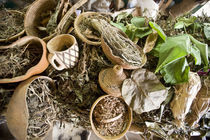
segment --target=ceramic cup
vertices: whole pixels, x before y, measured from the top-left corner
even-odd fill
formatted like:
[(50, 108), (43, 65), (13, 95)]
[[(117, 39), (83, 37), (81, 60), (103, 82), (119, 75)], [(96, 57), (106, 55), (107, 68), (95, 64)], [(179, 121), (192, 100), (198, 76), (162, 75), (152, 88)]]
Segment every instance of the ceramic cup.
[(48, 59), (52, 66), (57, 70), (61, 70), (71, 68), (75, 66), (78, 61), (79, 55), (79, 49), (78, 44), (74, 36), (67, 34), (61, 34), (63, 35), (59, 35), (53, 38), (47, 43), (47, 47), (50, 53), (48, 56)]

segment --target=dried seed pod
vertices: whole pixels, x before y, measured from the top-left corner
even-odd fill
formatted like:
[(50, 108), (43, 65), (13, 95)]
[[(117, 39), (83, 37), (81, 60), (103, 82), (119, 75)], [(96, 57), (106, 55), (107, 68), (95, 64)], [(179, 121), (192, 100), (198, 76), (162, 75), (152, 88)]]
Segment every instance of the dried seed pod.
[(0, 50), (4, 50), (12, 48), (18, 48), (20, 47), (28, 44), (33, 45), (38, 48), (38, 47), (41, 48), (42, 52), (40, 53), (42, 53), (39, 63), (34, 66), (29, 69), (28, 69), (26, 73), (20, 76), (17, 76), (12, 78), (8, 78), (0, 79), (0, 83), (12, 83), (22, 81), (27, 79), (32, 76), (36, 74), (38, 74), (42, 72), (48, 67), (49, 63), (47, 59), (47, 54), (46, 43), (42, 40), (39, 38), (31, 36), (27, 36), (22, 38), (10, 45), (6, 46), (2, 46), (1, 45)]
[(38, 37), (42, 38), (47, 36), (48, 35), (45, 29), (45, 27), (47, 24), (50, 18), (50, 14), (52, 10), (56, 7), (57, 3), (57, 1), (55, 0), (36, 0), (36, 1), (32, 3), (29, 9), (27, 10), (24, 21), (24, 27), (27, 35), (35, 36)]
[(102, 35), (102, 40), (101, 42), (103, 51), (107, 57), (109, 59), (115, 64), (121, 65), (124, 69), (134, 69), (141, 68), (146, 62), (146, 55), (144, 54), (142, 49), (128, 38), (122, 31), (115, 27), (114, 27), (104, 20), (93, 19), (91, 22), (92, 22), (94, 28), (98, 30)]
[(175, 119), (175, 124), (179, 127), (183, 127), (184, 124), (183, 123), (185, 119), (185, 117), (189, 111), (192, 103), (201, 87), (201, 83), (200, 78), (197, 73), (190, 72), (189, 75), (189, 81), (186, 83), (185, 83), (175, 86), (175, 95), (170, 105), (170, 107), (173, 113), (173, 115)]
[[(32, 95), (29, 95), (29, 90), (31, 83), (35, 82), (34, 81), (39, 79), (43, 80), (43, 79), (47, 81), (53, 86), (54, 84), (51, 78), (44, 76), (35, 76), (23, 82), (16, 88), (12, 97), (8, 105), (7, 114), (6, 116), (8, 127), (10, 131), (16, 139), (21, 140), (26, 140), (28, 135), (30, 112), (29, 108), (28, 107), (29, 101), (34, 105), (37, 103), (33, 101), (30, 99), (32, 99), (31, 96), (38, 96), (37, 93), (33, 93)], [(45, 134), (44, 133), (42, 137), (39, 137), (39, 139), (46, 139), (52, 135), (50, 135), (52, 128), (52, 121), (50, 120), (51, 121), (47, 130)], [(36, 111), (33, 116), (36, 117), (35, 114), (40, 113)], [(46, 100), (46, 96), (45, 98), (43, 96), (43, 101), (44, 99)], [(44, 118), (44, 121), (49, 121)], [(36, 120), (35, 123), (36, 123), (40, 121)], [(39, 105), (44, 105), (42, 104), (36, 104)], [(47, 101), (46, 101), (43, 102), (47, 103)], [(39, 127), (41, 126), (37, 126), (35, 127)]]
[(199, 121), (202, 116), (209, 110), (210, 100), (210, 81), (209, 79), (205, 79), (200, 91), (199, 90), (197, 97), (196, 95), (196, 99), (193, 102), (192, 106), (191, 107), (191, 113), (187, 115), (186, 121), (189, 125), (191, 127), (196, 127), (196, 125)]
[[(132, 112), (128, 105), (124, 102), (124, 100), (118, 97), (114, 97), (110, 95), (106, 95), (99, 97), (94, 103), (91, 108), (90, 115), (90, 120), (92, 129), (98, 137), (104, 140), (111, 140), (109, 139), (116, 140), (122, 138), (126, 133), (129, 129), (131, 125), (132, 121)], [(115, 135), (102, 135), (106, 132), (113, 133), (113, 131), (120, 131), (120, 133)], [(121, 119), (122, 122), (123, 120), (123, 127), (119, 129), (117, 129), (118, 127), (119, 126), (117, 121)], [(103, 127), (102, 130), (98, 124), (96, 127), (95, 123), (99, 123)], [(127, 112), (126, 113), (120, 112), (119, 114), (119, 110), (123, 110)], [(106, 118), (109, 117), (112, 116), (112, 118)], [(109, 131), (107, 131), (103, 129), (107, 129)], [(123, 102), (123, 106), (121, 105)], [(100, 132), (97, 130), (101, 130)], [(125, 104), (125, 108), (123, 107), (124, 106)], [(105, 109), (108, 108), (110, 109)], [(103, 113), (98, 113), (101, 112)], [(114, 114), (115, 116), (112, 115)]]

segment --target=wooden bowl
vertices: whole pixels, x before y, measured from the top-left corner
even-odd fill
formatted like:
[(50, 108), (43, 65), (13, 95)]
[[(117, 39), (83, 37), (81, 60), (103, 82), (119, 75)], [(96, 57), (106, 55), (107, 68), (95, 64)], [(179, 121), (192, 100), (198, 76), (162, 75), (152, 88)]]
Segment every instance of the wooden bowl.
[[(18, 140), (26, 140), (27, 138), (27, 132), (29, 115), (29, 111), (27, 106), (26, 97), (28, 89), (31, 83), (38, 78), (46, 79), (50, 81), (50, 83), (54, 84), (52, 79), (48, 77), (44, 76), (35, 76), (19, 84), (17, 88), (16, 88), (12, 97), (9, 102), (6, 116), (7, 124), (10, 131), (14, 137)], [(52, 125), (51, 127), (47, 133), (43, 138), (44, 140), (47, 136), (48, 137), (50, 136), (48, 135), (52, 129)]]
[(15, 77), (11, 78), (8, 78), (0, 79), (0, 83), (12, 83), (21, 81), (25, 80), (34, 75), (42, 73), (47, 67), (48, 67), (49, 63), (47, 59), (47, 52), (46, 43), (42, 40), (36, 37), (31, 36), (27, 36), (25, 37), (24, 37), (10, 45), (6, 46), (2, 46), (1, 45), (0, 50), (5, 49), (11, 48), (18, 47), (25, 45), (29, 43), (35, 43), (37, 47), (42, 47), (42, 56), (39, 62), (34, 66), (29, 69), (28, 69), (26, 73), (20, 76)]
[(121, 134), (114, 136), (104, 136), (99, 133), (96, 129), (93, 121), (93, 112), (96, 106), (100, 101), (106, 97), (111, 97), (111, 95), (105, 95), (100, 97), (94, 102), (94, 103), (91, 108), (90, 113), (90, 120), (92, 129), (97, 136), (103, 140), (117, 140), (123, 137), (129, 129), (132, 123), (132, 112), (129, 106), (125, 103), (127, 107), (128, 111), (128, 115), (127, 113), (129, 119), (128, 123), (125, 129)]

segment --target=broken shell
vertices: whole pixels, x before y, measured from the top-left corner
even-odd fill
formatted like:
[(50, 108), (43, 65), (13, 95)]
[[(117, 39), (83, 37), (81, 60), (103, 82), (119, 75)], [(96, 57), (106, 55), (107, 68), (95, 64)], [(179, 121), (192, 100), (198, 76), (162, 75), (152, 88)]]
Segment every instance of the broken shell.
[(120, 97), (121, 95), (121, 87), (122, 83), (126, 78), (126, 76), (124, 72), (123, 73), (123, 69), (122, 66), (118, 65), (116, 65), (112, 68), (109, 68), (101, 71), (99, 74), (99, 83), (104, 92), (105, 92), (110, 95), (117, 97)]
[(10, 48), (19, 47), (25, 45), (29, 43), (33, 43), (36, 44), (36, 47), (42, 47), (42, 56), (39, 62), (39, 63), (27, 70), (27, 72), (23, 75), (11, 78), (8, 78), (0, 79), (0, 83), (12, 83), (22, 81), (27, 79), (32, 76), (36, 74), (38, 74), (42, 72), (48, 67), (49, 63), (47, 59), (47, 54), (46, 43), (42, 40), (39, 38), (31, 36), (28, 36), (24, 37), (19, 40), (18, 40), (10, 45), (6, 46), (1, 46), (0, 49), (6, 49)]
[[(50, 11), (51, 11), (55, 8), (57, 3), (56, 0), (36, 0), (36, 1), (32, 3), (29, 9), (27, 10), (24, 21), (24, 27), (26, 31), (26, 34), (29, 35), (38, 37), (42, 38), (48, 35), (46, 31), (44, 30), (40, 30), (39, 28), (41, 25), (41, 18), (42, 14), (47, 14), (47, 12), (50, 16)], [(42, 20), (46, 23), (43, 24), (47, 24), (49, 17), (46, 17), (46, 18)]]
[(142, 56), (142, 60), (141, 65), (137, 66), (130, 64), (123, 59), (118, 56), (114, 55), (112, 50), (105, 41), (103, 37), (102, 38), (101, 45), (104, 53), (109, 60), (114, 64), (116, 64), (120, 65), (125, 69), (136, 69), (140, 68), (146, 63), (147, 59), (145, 54), (144, 54), (142, 49), (137, 45), (135, 45), (143, 55)]
[[(74, 25), (75, 31), (78, 37), (84, 42), (91, 45), (100, 45), (101, 43), (100, 38), (102, 37), (98, 36), (98, 39), (99, 41), (96, 40), (96, 37), (95, 39), (92, 37), (94, 40), (94, 41), (91, 40), (87, 38), (88, 37), (84, 35), (84, 31), (81, 31), (81, 25), (80, 25), (84, 19), (90, 16), (100, 16), (100, 14), (95, 12), (85, 12), (81, 14), (75, 19)], [(91, 32), (93, 31), (87, 28), (86, 30), (90, 30), (88, 31)]]
[(99, 133), (96, 129), (93, 121), (93, 112), (97, 104), (102, 100), (107, 97), (111, 97), (111, 95), (105, 95), (100, 97), (93, 103), (93, 104), (90, 111), (90, 121), (92, 129), (94, 132), (100, 139), (105, 140), (117, 140), (121, 138), (126, 134), (130, 127), (132, 123), (132, 111), (129, 106), (125, 103), (127, 107), (128, 113), (127, 112), (128, 118), (127, 124), (123, 132), (117, 135), (113, 136), (104, 136)]
[[(15, 138), (19, 140), (26, 140), (27, 138), (28, 121), (29, 117), (29, 111), (27, 106), (26, 97), (28, 89), (28, 88), (33, 81), (39, 78), (45, 79), (49, 81), (50, 81), (50, 83), (54, 84), (52, 79), (48, 77), (44, 76), (35, 76), (19, 84), (17, 88), (16, 88), (12, 97), (9, 102), (6, 116), (7, 122), (8, 127), (10, 131)], [(46, 137), (50, 137), (49, 134), (52, 129), (52, 125), (51, 128), (49, 128), (47, 133), (46, 134), (44, 140)]]

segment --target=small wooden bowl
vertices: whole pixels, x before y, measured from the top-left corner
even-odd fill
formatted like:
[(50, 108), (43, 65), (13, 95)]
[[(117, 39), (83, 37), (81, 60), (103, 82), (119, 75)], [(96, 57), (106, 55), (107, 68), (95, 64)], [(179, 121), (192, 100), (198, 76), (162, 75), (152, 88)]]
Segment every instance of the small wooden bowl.
[(79, 25), (82, 21), (83, 19), (89, 16), (94, 15), (99, 15), (99, 13), (93, 12), (85, 12), (81, 14), (75, 19), (74, 25), (75, 31), (78, 37), (83, 41), (88, 44), (93, 45), (99, 45), (102, 43), (99, 41), (92, 41), (88, 39), (83, 35)]
[(35, 36), (38, 37), (43, 38), (49, 35), (47, 33), (46, 31), (41, 31), (36, 27), (40, 26), (41, 20), (41, 14), (45, 13), (52, 10), (56, 7), (57, 3), (56, 0), (36, 0), (31, 4), (29, 9), (27, 10), (24, 21), (24, 27), (27, 35), (31, 36)]
[(90, 120), (92, 129), (97, 136), (103, 140), (117, 140), (121, 138), (126, 134), (130, 127), (132, 123), (132, 111), (129, 106), (125, 103), (127, 107), (128, 111), (128, 115), (127, 113), (129, 119), (128, 123), (124, 131), (120, 134), (116, 136), (104, 136), (99, 133), (96, 129), (93, 121), (93, 112), (96, 106), (100, 101), (106, 97), (111, 97), (111, 95), (106, 95), (99, 97), (94, 103), (91, 108), (90, 113)]
[(8, 78), (0, 79), (0, 83), (12, 83), (21, 81), (25, 80), (34, 75), (42, 73), (47, 67), (48, 67), (49, 63), (47, 59), (47, 52), (46, 43), (42, 40), (39, 38), (31, 36), (27, 36), (25, 37), (24, 37), (10, 45), (6, 46), (1, 46), (0, 49), (6, 49), (10, 48), (19, 47), (25, 45), (29, 43), (33, 43), (40, 44), (36, 46), (38, 47), (42, 47), (42, 56), (38, 64), (37, 64), (29, 69), (28, 69), (26, 73), (20, 76), (15, 77), (11, 78)]

